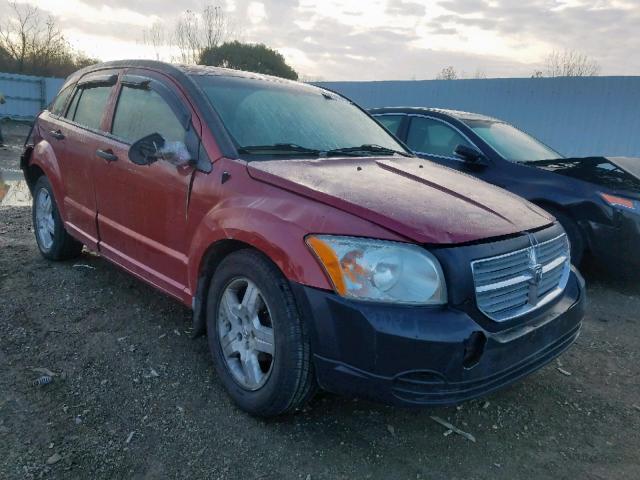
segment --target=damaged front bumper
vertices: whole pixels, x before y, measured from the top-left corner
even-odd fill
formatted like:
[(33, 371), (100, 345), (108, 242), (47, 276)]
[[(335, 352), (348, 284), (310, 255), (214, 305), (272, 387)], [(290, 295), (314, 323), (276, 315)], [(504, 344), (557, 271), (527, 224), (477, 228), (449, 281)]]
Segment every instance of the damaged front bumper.
[(316, 374), (320, 387), (335, 393), (360, 396), (398, 406), (450, 405), (481, 396), (510, 384), (544, 366), (570, 346), (579, 334), (585, 306), (584, 282), (577, 271), (573, 270), (564, 293), (551, 304), (519, 325), (491, 332), (466, 312), (450, 307), (421, 307), (375, 304), (344, 299), (335, 294), (295, 284), (293, 288), (299, 304), (310, 324)]
[(594, 257), (603, 265), (607, 266), (611, 270), (621, 269), (628, 270), (640, 269), (640, 212), (632, 211), (615, 210), (612, 223), (608, 224), (589, 222), (584, 227), (588, 231), (589, 248)]

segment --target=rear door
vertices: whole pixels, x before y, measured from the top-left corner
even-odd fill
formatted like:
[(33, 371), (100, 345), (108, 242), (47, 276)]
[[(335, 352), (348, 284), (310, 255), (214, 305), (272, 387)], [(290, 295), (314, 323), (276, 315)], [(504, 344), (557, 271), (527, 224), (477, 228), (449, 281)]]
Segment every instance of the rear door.
[(65, 191), (63, 201), (66, 215), (65, 226), (70, 233), (91, 248), (96, 250), (98, 235), (96, 224), (96, 207), (93, 170), (95, 158), (95, 145), (104, 135), (103, 120), (117, 80), (117, 71), (103, 72), (88, 74), (79, 81), (68, 104), (65, 115), (59, 119), (47, 134), (52, 137), (51, 142), (63, 146), (64, 152), (57, 156)]
[(127, 72), (121, 79), (110, 127), (110, 136), (101, 141), (96, 151), (101, 160), (96, 167), (96, 193), (101, 252), (127, 269), (181, 300), (187, 301), (191, 298), (187, 286), (187, 241), (188, 203), (191, 181), (195, 171), (192, 166), (177, 167), (161, 159), (150, 165), (136, 165), (127, 158), (132, 143), (152, 133), (159, 133), (168, 142), (183, 142), (194, 159), (198, 154), (199, 140), (191, 121), (192, 113), (181, 94), (160, 75), (145, 71), (142, 75)]
[(66, 141), (67, 125), (64, 120), (64, 116), (69, 99), (73, 93), (75, 88), (75, 84), (71, 84), (62, 89), (58, 94), (50, 106), (39, 115), (37, 119), (37, 123), (38, 129), (42, 137), (50, 146), (60, 167), (64, 168), (66, 153)]
[(66, 128), (63, 120), (69, 100), (75, 89), (75, 83), (66, 86), (61, 90), (48, 108), (38, 118), (38, 123), (43, 138), (49, 142), (57, 157), (59, 158), (63, 157), (64, 148), (66, 144), (64, 135), (61, 131)]

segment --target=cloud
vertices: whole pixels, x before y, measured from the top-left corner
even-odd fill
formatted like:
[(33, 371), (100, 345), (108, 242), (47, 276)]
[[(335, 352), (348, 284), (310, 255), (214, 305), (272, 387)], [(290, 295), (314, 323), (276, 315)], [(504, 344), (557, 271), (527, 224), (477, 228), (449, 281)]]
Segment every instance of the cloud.
[(420, 3), (416, 1), (399, 1), (395, 2), (392, 2), (387, 5), (387, 13), (393, 16), (397, 15), (404, 16), (410, 16), (414, 17), (419, 16), (423, 16), (427, 10), (427, 6), (423, 3)]
[[(640, 74), (640, 56), (635, 52), (640, 42), (640, 2), (633, 0), (372, 0), (365, 2), (358, 0), (222, 0), (215, 2), (225, 6), (235, 36), (242, 41), (261, 42), (279, 50), (303, 75), (330, 80), (432, 78), (445, 66), (452, 65), (459, 71), (472, 72), (480, 68), (489, 76), (528, 76), (539, 67), (545, 55), (553, 49), (577, 49), (599, 62), (603, 67), (602, 74)], [(203, 0), (111, 0), (107, 2), (96, 0), (22, 0), (33, 3), (59, 17), (60, 23), (75, 45), (91, 50), (87, 53), (109, 59), (129, 56), (129, 50), (144, 54), (143, 29), (155, 21), (164, 21), (169, 32), (177, 16), (186, 9), (202, 10)]]
[(542, 51), (573, 49), (583, 52), (603, 65), (603, 74), (640, 73), (640, 57), (634, 53), (636, 45), (640, 45), (640, 5), (636, 3), (595, 0), (567, 1), (556, 0), (500, 1), (447, 0), (439, 3), (453, 13), (432, 18), (430, 29), (437, 33), (443, 24), (456, 29), (456, 34), (464, 34), (465, 28), (474, 28), (494, 34), (516, 46), (537, 44)]
[(247, 6), (248, 20), (253, 24), (258, 24), (262, 22), (266, 19), (265, 5), (262, 3), (253, 1)]
[(471, 14), (491, 10), (492, 3), (488, 0), (445, 0), (438, 3), (443, 7), (449, 11), (458, 14)]

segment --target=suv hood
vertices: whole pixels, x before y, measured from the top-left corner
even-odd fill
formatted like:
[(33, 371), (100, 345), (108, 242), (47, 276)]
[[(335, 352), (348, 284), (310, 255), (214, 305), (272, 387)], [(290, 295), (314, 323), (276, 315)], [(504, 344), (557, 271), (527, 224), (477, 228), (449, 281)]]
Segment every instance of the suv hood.
[(624, 191), (635, 194), (636, 198), (640, 193), (640, 158), (622, 157), (585, 157), (583, 158), (566, 158), (528, 162), (526, 164), (531, 166), (605, 187), (615, 191)]
[(462, 243), (513, 234), (546, 226), (553, 222), (552, 217), (534, 205), (510, 193), (469, 176), (422, 159), (381, 157), (383, 158), (339, 158), (304, 160), (253, 161), (248, 164), (249, 175), (255, 179), (288, 190), (363, 218), (418, 243), (445, 244)]

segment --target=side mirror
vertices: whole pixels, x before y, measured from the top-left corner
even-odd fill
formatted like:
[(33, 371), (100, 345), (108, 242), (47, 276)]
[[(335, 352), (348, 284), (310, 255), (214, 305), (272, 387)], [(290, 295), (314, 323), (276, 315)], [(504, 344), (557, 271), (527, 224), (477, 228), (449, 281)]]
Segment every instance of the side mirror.
[(164, 160), (178, 167), (195, 163), (185, 143), (180, 141), (168, 142), (158, 133), (154, 133), (143, 138), (132, 144), (129, 150), (129, 157), (132, 162), (139, 165), (148, 165), (158, 160)]
[(481, 164), (485, 164), (485, 156), (477, 149), (473, 147), (466, 145), (460, 144), (455, 148), (454, 152), (457, 156), (464, 160), (468, 162)]
[(148, 165), (156, 161), (160, 158), (159, 152), (164, 147), (165, 141), (163, 137), (158, 133), (154, 133), (138, 140), (130, 146), (128, 155), (131, 162), (138, 165)]

